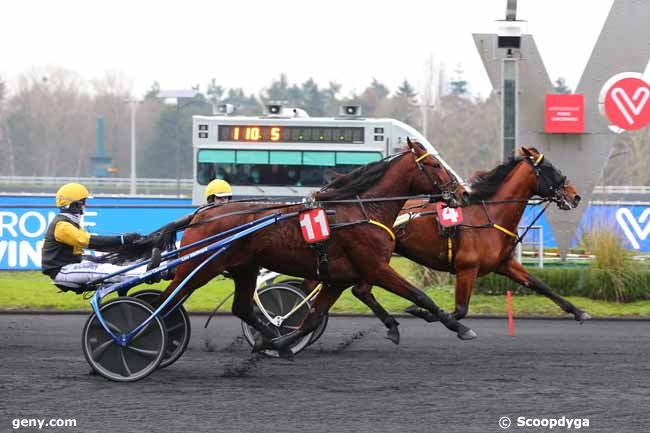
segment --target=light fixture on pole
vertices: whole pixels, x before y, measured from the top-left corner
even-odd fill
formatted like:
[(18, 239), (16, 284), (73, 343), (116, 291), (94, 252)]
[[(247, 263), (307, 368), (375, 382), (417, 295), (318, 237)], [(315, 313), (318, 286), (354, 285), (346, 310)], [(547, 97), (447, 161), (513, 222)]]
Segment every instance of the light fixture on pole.
[(517, 0), (507, 0), (506, 13), (506, 20), (497, 20), (497, 48), (507, 50), (502, 65), (502, 74), (503, 80), (501, 89), (502, 109), (502, 148), (501, 155), (504, 161), (513, 156), (517, 147), (519, 125), (517, 117), (519, 100), (518, 95), (518, 74), (521, 43), (521, 36), (525, 29), (526, 21), (516, 20)]

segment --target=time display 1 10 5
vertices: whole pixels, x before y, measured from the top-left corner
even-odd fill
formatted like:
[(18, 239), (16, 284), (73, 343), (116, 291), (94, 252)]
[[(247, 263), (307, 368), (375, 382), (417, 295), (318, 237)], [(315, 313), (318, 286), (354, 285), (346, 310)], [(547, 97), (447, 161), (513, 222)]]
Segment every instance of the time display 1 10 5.
[(220, 125), (218, 129), (218, 141), (241, 142), (267, 142), (290, 143), (316, 142), (327, 143), (363, 143), (364, 139), (364, 127), (344, 127), (278, 126), (230, 125)]

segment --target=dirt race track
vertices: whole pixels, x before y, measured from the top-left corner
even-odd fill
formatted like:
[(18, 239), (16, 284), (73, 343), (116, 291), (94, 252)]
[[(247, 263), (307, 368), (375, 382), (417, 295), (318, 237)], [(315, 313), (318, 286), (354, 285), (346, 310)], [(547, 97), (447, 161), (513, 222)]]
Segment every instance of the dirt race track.
[(515, 338), (508, 337), (505, 320), (465, 320), (480, 335), (476, 341), (462, 342), (438, 324), (427, 324), (415, 319), (401, 319), (402, 343), (397, 347), (384, 338), (384, 328), (376, 319), (334, 317), (322, 339), (291, 362), (253, 355), (242, 337), (238, 320), (225, 315), (215, 318), (207, 330), (203, 329), (204, 317), (193, 317), (193, 338), (187, 353), (175, 364), (139, 382), (127, 384), (112, 383), (91, 374), (79, 346), (85, 316), (0, 315), (0, 431), (37, 431), (27, 428), (12, 430), (12, 420), (21, 418), (76, 419), (77, 428), (45, 428), (41, 431), (121, 432), (500, 432), (499, 418), (509, 415), (513, 424), (507, 431), (567, 431), (567, 427), (543, 428), (517, 426), (517, 418), (589, 418), (589, 425), (580, 431), (595, 432), (650, 432), (650, 321), (592, 321), (581, 326), (570, 320), (517, 320)]

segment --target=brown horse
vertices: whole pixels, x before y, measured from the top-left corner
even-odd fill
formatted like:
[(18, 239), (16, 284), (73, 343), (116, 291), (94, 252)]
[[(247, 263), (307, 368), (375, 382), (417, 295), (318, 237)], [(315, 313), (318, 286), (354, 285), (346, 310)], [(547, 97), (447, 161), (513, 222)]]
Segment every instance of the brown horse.
[[(409, 140), (408, 150), (390, 159), (376, 162), (339, 177), (322, 191), (314, 195), (315, 202), (336, 213), (330, 219), (330, 225), (345, 224), (333, 230), (326, 247), (330, 278), (325, 282), (330, 286), (342, 288), (359, 281), (367, 281), (408, 299), (436, 316), (446, 326), (461, 338), (473, 338), (474, 333), (440, 308), (420, 290), (410, 284), (388, 265), (395, 243), (382, 226), (390, 227), (405, 203), (407, 194), (451, 193), (455, 201), (462, 202), (467, 194), (437, 159)], [(287, 219), (236, 242), (224, 253), (205, 266), (177, 295), (179, 300), (227, 269), (235, 280), (235, 294), (232, 310), (234, 314), (258, 330), (265, 340), (264, 344), (279, 350), (288, 356), (291, 352), (287, 348), (293, 338), (300, 338), (299, 331), (282, 340), (271, 341), (277, 334), (253, 312), (252, 299), (259, 267), (263, 267), (282, 273), (310, 279), (319, 279), (319, 254), (303, 240), (297, 219)], [(290, 213), (306, 209), (303, 205), (270, 209), (267, 203), (233, 203), (199, 212), (192, 221), (192, 226), (184, 232), (181, 244), (185, 245), (238, 226), (272, 213)], [(175, 277), (163, 296), (167, 297), (193, 269), (199, 263), (196, 259), (182, 264), (177, 268)], [(325, 294), (319, 295), (312, 311), (314, 318), (305, 324), (318, 323), (318, 319), (327, 311), (334, 301)]]
[[(503, 275), (553, 300), (565, 311), (574, 315), (575, 319), (580, 322), (589, 319), (589, 315), (555, 293), (543, 282), (529, 273), (514, 257), (517, 228), (529, 199), (535, 196), (554, 202), (564, 211), (578, 206), (580, 198), (570, 181), (534, 148), (522, 148), (520, 158), (514, 158), (490, 171), (477, 174), (471, 181), (470, 205), (463, 208), (463, 223), (456, 232), (443, 232), (436, 215), (435, 205), (420, 201), (408, 201), (402, 214), (410, 214), (409, 220), (398, 228), (396, 250), (398, 254), (432, 269), (456, 274), (455, 299), (456, 308), (452, 314), (457, 319), (464, 318), (468, 311), (470, 299), (476, 278), (494, 272)], [(400, 340), (396, 320), (378, 303), (372, 294), (370, 285), (363, 283), (352, 288), (353, 293), (373, 311), (388, 328), (388, 338), (397, 344)], [(436, 317), (413, 305), (407, 312), (430, 322), (438, 321)]]

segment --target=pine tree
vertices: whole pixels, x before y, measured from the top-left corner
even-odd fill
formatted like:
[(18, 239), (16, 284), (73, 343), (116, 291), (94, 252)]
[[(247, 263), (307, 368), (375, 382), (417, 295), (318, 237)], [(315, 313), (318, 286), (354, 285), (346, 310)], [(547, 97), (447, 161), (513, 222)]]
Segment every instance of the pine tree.
[(555, 92), (561, 94), (568, 94), (572, 92), (572, 90), (566, 85), (566, 81), (564, 77), (558, 77), (555, 81), (554, 88)]
[(404, 98), (410, 101), (412, 101), (417, 95), (413, 86), (409, 83), (407, 79), (404, 80), (397, 90), (396, 95), (399, 98)]

